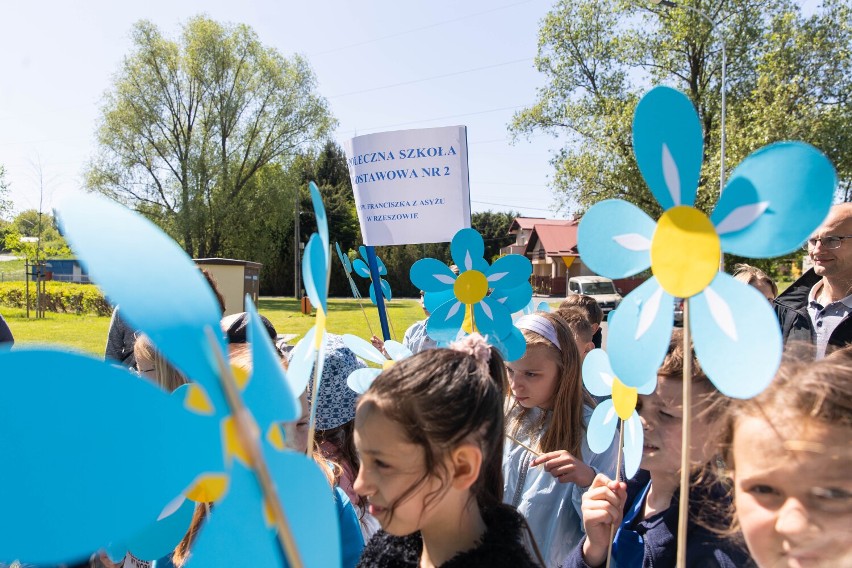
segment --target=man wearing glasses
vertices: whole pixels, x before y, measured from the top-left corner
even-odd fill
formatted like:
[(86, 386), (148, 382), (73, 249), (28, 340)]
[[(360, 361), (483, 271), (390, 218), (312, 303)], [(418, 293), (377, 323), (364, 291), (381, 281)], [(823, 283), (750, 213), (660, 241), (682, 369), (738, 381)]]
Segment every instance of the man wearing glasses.
[(785, 343), (791, 340), (810, 342), (816, 346), (815, 355), (817, 359), (824, 357), (826, 353), (852, 342), (852, 248), (852, 202), (834, 206), (823, 223), (803, 246), (813, 262), (813, 266), (776, 299), (774, 305), (780, 322)]

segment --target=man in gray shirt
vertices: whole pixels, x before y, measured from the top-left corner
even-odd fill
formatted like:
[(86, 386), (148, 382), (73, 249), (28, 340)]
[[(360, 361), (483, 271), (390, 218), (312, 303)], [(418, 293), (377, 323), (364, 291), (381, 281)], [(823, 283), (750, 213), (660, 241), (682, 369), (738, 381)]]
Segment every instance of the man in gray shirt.
[(815, 347), (815, 358), (822, 358), (829, 352), (852, 342), (852, 282), (852, 203), (843, 203), (833, 207), (823, 223), (804, 245), (814, 265), (775, 300), (774, 305), (781, 327), (785, 343), (791, 340), (814, 343)]

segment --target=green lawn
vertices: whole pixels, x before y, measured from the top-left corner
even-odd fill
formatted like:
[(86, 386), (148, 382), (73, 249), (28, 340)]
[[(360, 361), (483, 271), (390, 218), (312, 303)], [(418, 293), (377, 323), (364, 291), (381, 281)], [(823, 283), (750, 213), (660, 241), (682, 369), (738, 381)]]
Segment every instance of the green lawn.
[[(0, 307), (0, 312), (7, 321), (16, 339), (16, 346), (49, 344), (62, 346), (98, 355), (103, 355), (110, 318), (86, 315), (82, 316), (64, 314), (48, 313), (45, 319), (26, 319), (24, 310)], [(279, 334), (297, 334), (301, 336), (314, 324), (315, 316), (301, 315), (297, 301), (288, 297), (266, 297), (259, 300), (259, 311), (272, 322)], [(330, 332), (341, 334), (350, 333), (369, 339), (368, 323), (357, 301), (350, 299), (331, 299), (327, 327)], [(388, 307), (390, 321), (395, 331), (392, 335), (400, 342), (406, 329), (415, 321), (424, 317), (423, 311), (415, 299), (394, 299)], [(367, 300), (363, 305), (374, 334), (381, 336), (377, 309)]]

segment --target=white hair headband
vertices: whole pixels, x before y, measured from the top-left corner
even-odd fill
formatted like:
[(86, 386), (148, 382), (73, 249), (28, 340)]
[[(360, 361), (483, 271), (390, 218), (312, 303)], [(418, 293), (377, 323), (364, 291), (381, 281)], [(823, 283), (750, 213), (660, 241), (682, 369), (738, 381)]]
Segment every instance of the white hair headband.
[(519, 329), (531, 331), (537, 333), (551, 342), (555, 347), (561, 351), (561, 347), (558, 340), (555, 328), (551, 322), (546, 318), (537, 314), (529, 314), (521, 317), (515, 322), (515, 326)]

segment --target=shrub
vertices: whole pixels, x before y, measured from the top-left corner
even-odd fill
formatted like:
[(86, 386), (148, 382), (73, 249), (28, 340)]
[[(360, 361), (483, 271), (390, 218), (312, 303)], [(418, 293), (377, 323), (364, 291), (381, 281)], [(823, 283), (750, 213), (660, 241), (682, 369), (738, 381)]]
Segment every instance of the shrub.
[[(46, 282), (46, 291), (42, 295), (42, 307), (47, 311), (59, 313), (110, 315), (112, 311), (111, 305), (106, 301), (101, 292), (96, 286), (88, 284), (78, 284), (62, 282)], [(15, 308), (26, 308), (26, 291), (25, 282), (2, 282), (0, 286), (0, 305)], [(29, 292), (30, 308), (35, 309), (37, 297), (36, 285), (31, 282)]]

